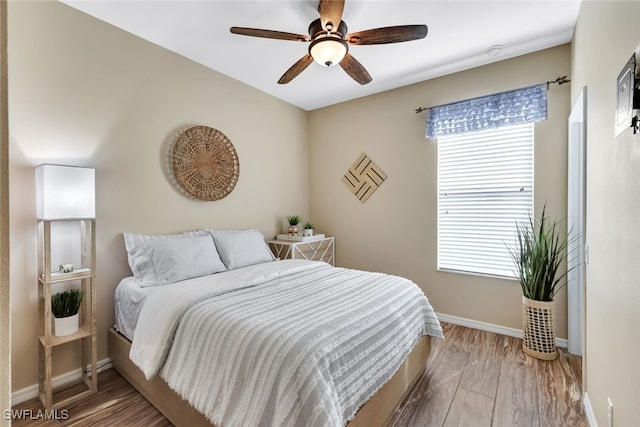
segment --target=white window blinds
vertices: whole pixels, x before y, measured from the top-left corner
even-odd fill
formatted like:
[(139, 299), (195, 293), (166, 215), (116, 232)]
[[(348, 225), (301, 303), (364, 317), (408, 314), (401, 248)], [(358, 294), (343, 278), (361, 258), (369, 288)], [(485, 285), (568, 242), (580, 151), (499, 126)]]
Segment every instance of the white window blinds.
[(438, 136), (438, 269), (451, 270), (510, 277), (515, 277), (513, 261), (508, 246), (512, 247), (515, 243), (516, 223), (527, 223), (533, 208), (533, 152), (534, 122), (454, 135)]

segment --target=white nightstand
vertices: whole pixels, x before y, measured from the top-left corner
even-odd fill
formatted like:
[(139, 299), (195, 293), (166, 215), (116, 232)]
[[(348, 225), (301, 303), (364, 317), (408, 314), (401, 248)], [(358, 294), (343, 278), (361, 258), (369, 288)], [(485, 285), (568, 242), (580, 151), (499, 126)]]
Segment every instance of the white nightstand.
[(275, 256), (281, 259), (304, 259), (314, 261), (323, 261), (335, 267), (335, 246), (334, 237), (325, 237), (316, 240), (306, 241), (272, 240), (268, 241), (268, 245)]

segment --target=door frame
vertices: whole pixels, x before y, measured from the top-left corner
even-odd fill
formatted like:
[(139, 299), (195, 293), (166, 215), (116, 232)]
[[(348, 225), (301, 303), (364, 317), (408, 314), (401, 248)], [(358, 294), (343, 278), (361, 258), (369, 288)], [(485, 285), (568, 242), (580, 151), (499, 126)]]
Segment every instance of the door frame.
[(586, 193), (587, 147), (587, 88), (585, 85), (581, 91), (573, 107), (568, 120), (568, 189), (567, 197), (568, 227), (569, 233), (568, 262), (567, 266), (570, 270), (567, 279), (568, 349), (570, 353), (582, 356), (583, 382), (587, 379), (584, 374), (586, 365), (586, 286), (587, 282), (586, 273), (586, 265), (588, 261), (588, 247), (586, 243), (587, 232), (586, 225)]

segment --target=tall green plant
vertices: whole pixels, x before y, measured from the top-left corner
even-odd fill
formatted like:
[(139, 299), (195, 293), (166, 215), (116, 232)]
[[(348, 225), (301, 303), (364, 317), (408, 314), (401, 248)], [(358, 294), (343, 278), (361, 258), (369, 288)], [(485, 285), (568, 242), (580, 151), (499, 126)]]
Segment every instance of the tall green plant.
[(61, 318), (72, 316), (78, 313), (83, 297), (83, 292), (79, 289), (72, 289), (54, 294), (51, 298), (51, 306), (54, 317)]
[(562, 235), (559, 223), (548, 218), (545, 214), (546, 205), (539, 220), (535, 220), (530, 215), (528, 224), (516, 223), (517, 233), (516, 247), (510, 251), (516, 267), (523, 294), (526, 298), (539, 301), (553, 301), (555, 295), (566, 283), (566, 277), (569, 270), (563, 268), (567, 259), (568, 237)]

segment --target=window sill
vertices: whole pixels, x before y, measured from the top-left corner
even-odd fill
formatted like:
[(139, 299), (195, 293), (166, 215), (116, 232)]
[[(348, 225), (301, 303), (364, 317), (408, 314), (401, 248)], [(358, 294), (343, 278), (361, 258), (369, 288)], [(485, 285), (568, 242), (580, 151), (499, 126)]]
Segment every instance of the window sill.
[(497, 279), (507, 280), (511, 281), (518, 282), (518, 278), (517, 277), (497, 275), (460, 270), (448, 269), (444, 269), (438, 268), (437, 271), (441, 273), (457, 274), (464, 275), (479, 277)]

